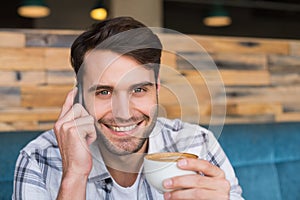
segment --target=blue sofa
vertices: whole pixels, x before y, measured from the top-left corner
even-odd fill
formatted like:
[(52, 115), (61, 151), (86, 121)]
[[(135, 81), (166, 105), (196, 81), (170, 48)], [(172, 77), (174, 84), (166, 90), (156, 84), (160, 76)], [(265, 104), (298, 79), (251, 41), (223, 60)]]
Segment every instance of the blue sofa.
[[(234, 167), (243, 190), (243, 195), (246, 200), (291, 200), (300, 199), (300, 163), (300, 123), (277, 123), (275, 124), (248, 124), (228, 125), (224, 126), (221, 136), (219, 137), (219, 141), (223, 147)], [(15, 162), (19, 151), (26, 143), (37, 136), (41, 132), (0, 132), (0, 200), (6, 200), (11, 198), (13, 183), (13, 175)]]
[(236, 125), (225, 125), (219, 140), (233, 165), (242, 187), (245, 199), (254, 200), (293, 200), (300, 199), (300, 123), (273, 123), (268, 124)]
[(11, 199), (11, 195), (13, 190), (13, 177), (16, 159), (19, 154), (20, 149), (25, 146), (28, 142), (34, 138), (39, 135), (40, 132), (36, 132), (30, 131), (32, 132), (0, 132), (0, 200), (7, 200)]

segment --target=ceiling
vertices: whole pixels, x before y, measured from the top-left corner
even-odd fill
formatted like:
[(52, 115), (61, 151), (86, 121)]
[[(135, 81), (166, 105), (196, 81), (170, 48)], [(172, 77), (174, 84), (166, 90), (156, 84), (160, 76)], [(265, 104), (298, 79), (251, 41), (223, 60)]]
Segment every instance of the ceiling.
[(39, 19), (33, 19), (21, 17), (17, 14), (17, 9), (21, 1), (22, 0), (8, 0), (2, 2), (3, 6), (0, 6), (0, 28), (31, 28), (54, 29), (81, 29), (85, 28), (91, 24), (95, 22), (89, 16), (89, 12), (92, 7), (95, 6), (97, 0), (44, 0), (51, 9), (51, 16)]
[(177, 30), (184, 33), (211, 35), (241, 36), (250, 37), (286, 38), (293, 39), (300, 39), (300, 0), (264, 0), (266, 1), (258, 0), (234, 0), (218, 1), (223, 3), (224, 7), (229, 13), (232, 19), (232, 23), (230, 26), (226, 27), (213, 28), (204, 26), (202, 20), (211, 8), (215, 1), (209, 0), (164, 0), (164, 26), (168, 28)]
[[(209, 10), (215, 1), (211, 0), (163, 0), (163, 27), (173, 29), (185, 33), (192, 34), (215, 35), (255, 37), (281, 38), (296, 39), (300, 39), (300, 0), (219, 0), (218, 2), (222, 3), (232, 18), (232, 24), (227, 27), (212, 28), (204, 26), (202, 20)], [(16, 10), (19, 0), (9, 0), (1, 3), (6, 5), (0, 7), (0, 28), (44, 28), (54, 29), (58, 28), (77, 29), (87, 28), (82, 25), (88, 25), (93, 22), (87, 14), (90, 8), (95, 4), (96, 0), (92, 0), (88, 1), (84, 0), (46, 0), (46, 2), (56, 9), (64, 9), (68, 8), (70, 12), (66, 11), (51, 13), (56, 17), (45, 25), (41, 25), (41, 20), (33, 20), (20, 17), (16, 14)], [(63, 20), (68, 22), (68, 26), (60, 23)]]

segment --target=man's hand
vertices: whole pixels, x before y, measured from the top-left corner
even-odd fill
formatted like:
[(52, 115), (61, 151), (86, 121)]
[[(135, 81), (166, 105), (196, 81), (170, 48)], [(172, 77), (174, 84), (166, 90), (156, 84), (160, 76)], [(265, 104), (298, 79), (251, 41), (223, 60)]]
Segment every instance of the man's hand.
[[(73, 89), (68, 95), (62, 108), (58, 121), (55, 123), (54, 130), (57, 140), (62, 159), (63, 172), (61, 186), (59, 195), (59, 199), (72, 199), (72, 194), (70, 197), (68, 192), (70, 192), (76, 195), (76, 192), (82, 193), (76, 197), (76, 199), (80, 196), (85, 198), (85, 194), (86, 182), (89, 174), (92, 168), (92, 156), (89, 149), (89, 145), (96, 140), (96, 134), (93, 117), (88, 114), (88, 113), (81, 104), (77, 104), (73, 105), (73, 101), (77, 90)], [(84, 188), (83, 186), (84, 191), (76, 190), (80, 183), (85, 183)]]
[(180, 199), (184, 200), (191, 199), (200, 199), (225, 200), (229, 200), (230, 185), (229, 181), (226, 180), (224, 172), (218, 167), (213, 165), (207, 161), (203, 160), (193, 159), (183, 159), (178, 162), (178, 167), (182, 169), (190, 170), (198, 172), (200, 174), (193, 175), (179, 176), (168, 179), (164, 181), (164, 187), (168, 189), (174, 189), (174, 191), (165, 193), (164, 196), (165, 199), (179, 200)]

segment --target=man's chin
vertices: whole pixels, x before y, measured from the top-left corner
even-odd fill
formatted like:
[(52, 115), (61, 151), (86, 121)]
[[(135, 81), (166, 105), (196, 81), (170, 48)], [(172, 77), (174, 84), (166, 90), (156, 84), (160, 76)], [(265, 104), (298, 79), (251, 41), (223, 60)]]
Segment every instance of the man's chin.
[(133, 154), (139, 152), (143, 147), (147, 141), (147, 138), (140, 138), (142, 139), (133, 138), (119, 139), (116, 141), (111, 142), (105, 138), (101, 138), (100, 141), (99, 140), (101, 146), (100, 147), (102, 153), (104, 153), (104, 152), (118, 156), (123, 156)]
[(156, 118), (154, 118), (153, 121), (149, 121), (145, 120), (138, 122), (134, 129), (127, 131), (119, 131), (115, 128), (113, 128), (104, 123), (98, 123), (96, 126), (97, 133), (101, 147), (101, 150), (104, 146), (106, 151), (115, 155), (122, 156), (131, 154), (139, 152), (144, 146), (148, 139), (150, 134), (154, 128), (156, 122)]

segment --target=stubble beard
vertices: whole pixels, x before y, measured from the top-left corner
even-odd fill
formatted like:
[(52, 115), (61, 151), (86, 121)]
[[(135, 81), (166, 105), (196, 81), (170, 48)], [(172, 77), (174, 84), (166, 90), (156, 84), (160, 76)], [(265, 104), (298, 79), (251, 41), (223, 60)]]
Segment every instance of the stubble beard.
[[(144, 131), (143, 129), (143, 133), (138, 134), (140, 135), (135, 135), (129, 136), (125, 138), (117, 138), (116, 141), (111, 141), (100, 131), (98, 123), (96, 126), (97, 135), (99, 139), (99, 145), (101, 145), (101, 147), (105, 147), (107, 151), (115, 155), (119, 156), (123, 156), (139, 152), (143, 147), (148, 140), (149, 136), (153, 130), (155, 126), (157, 119), (158, 111), (158, 107), (157, 105), (153, 114), (152, 120), (148, 126), (147, 128), (146, 126)], [(151, 117), (145, 115), (142, 117), (146, 120), (147, 118), (150, 122)]]

